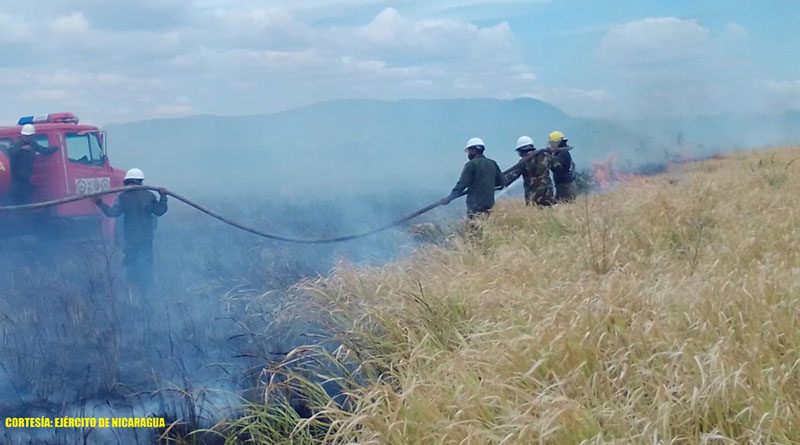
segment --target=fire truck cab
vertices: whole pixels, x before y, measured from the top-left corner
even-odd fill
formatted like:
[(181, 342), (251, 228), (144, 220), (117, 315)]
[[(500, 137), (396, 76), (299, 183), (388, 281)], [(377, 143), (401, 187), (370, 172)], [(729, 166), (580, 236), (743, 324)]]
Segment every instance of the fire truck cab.
[[(31, 178), (33, 203), (89, 194), (122, 186), (125, 172), (110, 165), (107, 154), (107, 136), (95, 126), (80, 124), (78, 117), (71, 113), (53, 113), (40, 117), (28, 116), (20, 118), (16, 126), (0, 127), (0, 205), (9, 205), (8, 194), (11, 178), (11, 165), (8, 151), (20, 136), (23, 124), (33, 124), (35, 128), (35, 141), (43, 147), (58, 147), (54, 153), (45, 155), (37, 153)], [(54, 235), (73, 235), (95, 237), (101, 234), (107, 237), (113, 236), (113, 221), (103, 217), (102, 213), (89, 199), (45, 209), (29, 212), (36, 221), (35, 229), (19, 222), (9, 213), (0, 213), (0, 237), (5, 235), (24, 234), (43, 229), (55, 231)], [(113, 198), (107, 195), (104, 200), (109, 203)]]

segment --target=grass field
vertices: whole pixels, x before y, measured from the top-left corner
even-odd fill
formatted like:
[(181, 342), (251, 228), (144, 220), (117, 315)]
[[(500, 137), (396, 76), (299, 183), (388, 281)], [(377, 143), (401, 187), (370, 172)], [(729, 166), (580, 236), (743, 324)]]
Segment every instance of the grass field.
[[(298, 349), (288, 356), (287, 366), (264, 370), (264, 391), (252, 400), (270, 401), (270, 405), (252, 404), (245, 418), (217, 428), (231, 440), (288, 443), (430, 444), (435, 443), (800, 443), (800, 284), (800, 174), (800, 148), (785, 148), (745, 153), (676, 167), (659, 176), (632, 178), (609, 191), (579, 198), (576, 203), (547, 209), (527, 208), (515, 200), (505, 201), (470, 239), (457, 236), (418, 251), (413, 257), (381, 268), (357, 269), (342, 263), (329, 277), (297, 285), (296, 315), (308, 317), (309, 307), (337, 333), (337, 347)], [(345, 397), (330, 398), (331, 387), (340, 389)]]

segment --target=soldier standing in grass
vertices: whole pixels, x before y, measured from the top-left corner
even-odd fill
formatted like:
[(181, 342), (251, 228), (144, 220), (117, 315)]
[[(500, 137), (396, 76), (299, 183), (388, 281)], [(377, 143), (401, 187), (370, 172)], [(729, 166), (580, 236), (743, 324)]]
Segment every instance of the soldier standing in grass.
[(469, 161), (465, 164), (459, 180), (449, 195), (440, 201), (441, 206), (448, 204), (454, 199), (460, 196), (466, 191), (467, 197), (467, 215), (469, 219), (488, 214), (495, 203), (494, 194), (496, 189), (503, 187), (504, 181), (502, 173), (496, 162), (484, 156), (485, 144), (480, 138), (471, 138), (466, 145), (465, 152), (467, 152)]
[[(149, 292), (153, 282), (153, 256), (154, 216), (163, 216), (167, 211), (167, 189), (159, 189), (160, 198), (156, 199), (153, 193), (147, 190), (129, 190), (121, 193), (110, 207), (99, 198), (95, 199), (95, 204), (100, 208), (106, 216), (115, 218), (123, 215), (124, 253), (124, 264), (128, 281), (144, 293)], [(124, 185), (129, 186), (142, 185), (145, 178), (143, 172), (136, 167), (127, 172), (124, 181)]]
[(554, 164), (551, 168), (556, 190), (556, 198), (558, 202), (570, 202), (574, 200), (577, 194), (577, 186), (575, 182), (574, 163), (570, 154), (571, 147), (567, 145), (567, 139), (564, 138), (564, 134), (559, 131), (554, 131), (549, 134), (548, 141), (548, 148), (554, 160)]
[(541, 149), (535, 149), (532, 139), (527, 136), (522, 136), (517, 141), (516, 151), (522, 159), (506, 173), (505, 180), (506, 188), (521, 176), (523, 176), (525, 201), (527, 205), (549, 206), (554, 204), (553, 183), (550, 177), (550, 169), (556, 167), (555, 161), (549, 151)]

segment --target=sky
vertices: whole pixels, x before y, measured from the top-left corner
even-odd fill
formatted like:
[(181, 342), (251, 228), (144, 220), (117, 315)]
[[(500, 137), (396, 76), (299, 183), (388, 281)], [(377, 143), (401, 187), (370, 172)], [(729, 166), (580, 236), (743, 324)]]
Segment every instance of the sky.
[(268, 113), (335, 99), (362, 98), (374, 99), (491, 97), (505, 99), (528, 97), (544, 100), (575, 116), (608, 119), (654, 118), (736, 112), (777, 112), (800, 107), (800, 0), (607, 0), (401, 0), (275, 0), (271, 1), (175, 0), (0, 0), (0, 122), (11, 124), (21, 115), (73, 110), (83, 120), (101, 124), (201, 114), (232, 115)]

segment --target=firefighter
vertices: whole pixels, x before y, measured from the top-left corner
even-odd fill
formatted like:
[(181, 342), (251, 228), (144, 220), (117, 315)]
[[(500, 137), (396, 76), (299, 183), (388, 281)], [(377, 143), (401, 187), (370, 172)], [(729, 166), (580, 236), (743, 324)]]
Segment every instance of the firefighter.
[[(125, 267), (127, 280), (145, 294), (150, 291), (153, 281), (153, 257), (154, 215), (159, 217), (167, 213), (167, 189), (159, 189), (160, 199), (156, 199), (155, 195), (147, 190), (128, 190), (121, 193), (110, 207), (99, 198), (95, 199), (95, 204), (101, 209), (106, 216), (113, 218), (123, 216), (124, 256), (123, 263)], [(124, 186), (130, 186), (141, 185), (145, 178), (143, 171), (135, 167), (127, 171), (124, 180)]]
[(555, 164), (552, 156), (549, 151), (542, 149), (536, 149), (531, 138), (527, 136), (522, 136), (517, 140), (516, 151), (522, 159), (505, 174), (505, 186), (507, 187), (521, 176), (523, 176), (525, 201), (527, 205), (551, 206), (554, 202), (553, 183), (550, 177), (550, 170)]
[(31, 178), (36, 157), (38, 153), (49, 155), (58, 150), (58, 146), (52, 147), (43, 147), (35, 141), (35, 127), (31, 124), (26, 124), (22, 127), (20, 137), (13, 143), (8, 152), (9, 156), (11, 181), (8, 194), (11, 205), (22, 205), (31, 203), (31, 195), (32, 189)]
[(570, 202), (574, 200), (577, 194), (577, 187), (575, 182), (574, 163), (569, 152), (573, 147), (567, 145), (567, 140), (562, 132), (558, 131), (554, 131), (549, 134), (548, 141), (548, 147), (554, 161), (551, 168), (556, 190), (556, 200), (559, 202)]
[(495, 190), (503, 187), (504, 182), (501, 170), (496, 162), (484, 156), (485, 144), (480, 138), (471, 138), (468, 142), (465, 149), (469, 160), (464, 166), (460, 178), (450, 194), (440, 201), (440, 205), (446, 205), (466, 191), (467, 217), (472, 219), (480, 215), (488, 214), (495, 202), (494, 195)]

